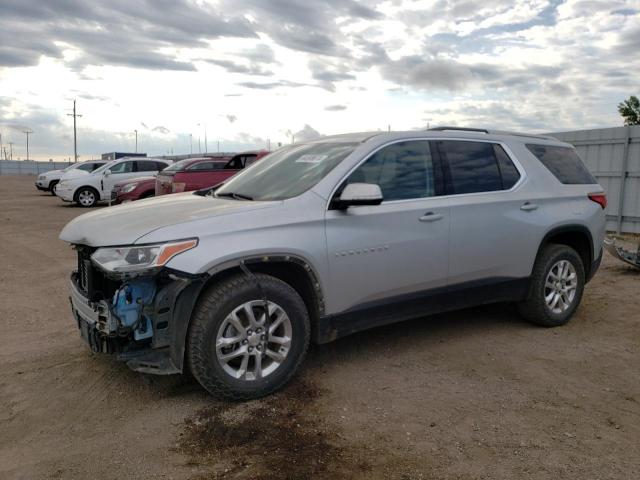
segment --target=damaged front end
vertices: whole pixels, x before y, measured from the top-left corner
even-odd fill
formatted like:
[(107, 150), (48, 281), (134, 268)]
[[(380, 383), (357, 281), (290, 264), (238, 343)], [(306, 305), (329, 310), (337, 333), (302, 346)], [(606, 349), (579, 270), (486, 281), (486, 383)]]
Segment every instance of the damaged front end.
[[(81, 335), (94, 353), (114, 354), (134, 370), (145, 373), (162, 374), (182, 373), (183, 365), (184, 341), (188, 321), (196, 299), (205, 278), (169, 269), (160, 264), (138, 270), (114, 267), (100, 250), (117, 250), (113, 249), (97, 249), (80, 245), (75, 245), (78, 255), (78, 269), (71, 274), (70, 285), (72, 311)], [(135, 253), (137, 261), (141, 259), (140, 251), (149, 247), (138, 248), (134, 253), (133, 246), (125, 254), (130, 256)], [(155, 257), (161, 255), (162, 251), (155, 251)]]
[(618, 258), (622, 261), (637, 268), (640, 268), (640, 243), (635, 251), (628, 250), (619, 245), (617, 239), (613, 237), (609, 237), (604, 239), (604, 246), (610, 254)]

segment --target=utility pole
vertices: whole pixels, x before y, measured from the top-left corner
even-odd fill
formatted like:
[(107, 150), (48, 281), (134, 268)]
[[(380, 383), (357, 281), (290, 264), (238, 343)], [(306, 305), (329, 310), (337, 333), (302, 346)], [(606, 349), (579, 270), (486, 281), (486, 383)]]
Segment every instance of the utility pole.
[(29, 129), (26, 129), (22, 131), (26, 134), (26, 153), (27, 157), (26, 160), (29, 160), (29, 135), (34, 132), (33, 131)]
[(220, 142), (218, 139), (217, 144), (217, 151), (219, 154), (220, 150)]
[(204, 133), (205, 149), (205, 153), (208, 152), (207, 137), (207, 133), (206, 124), (204, 124)]
[(13, 160), (13, 151), (12, 147), (14, 143), (12, 142), (8, 142), (10, 149), (10, 160)]
[(192, 135), (190, 132), (189, 136), (190, 134), (190, 154), (193, 154), (193, 142)]
[(138, 132), (137, 129), (134, 130), (135, 134), (135, 153), (137, 153), (138, 146), (137, 137)]
[(67, 114), (67, 116), (73, 116), (74, 139), (74, 161), (76, 162), (78, 161), (77, 146), (77, 139), (76, 122), (76, 118), (78, 117), (82, 117), (82, 115), (77, 114), (76, 111), (76, 100), (74, 100), (73, 103), (73, 113), (71, 114)]

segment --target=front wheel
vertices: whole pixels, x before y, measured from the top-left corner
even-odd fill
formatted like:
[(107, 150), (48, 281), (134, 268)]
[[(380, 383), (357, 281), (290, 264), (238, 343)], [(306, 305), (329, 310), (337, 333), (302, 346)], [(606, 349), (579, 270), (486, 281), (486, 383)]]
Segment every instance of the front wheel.
[(96, 205), (99, 199), (99, 194), (94, 188), (90, 187), (83, 187), (77, 191), (75, 195), (75, 202), (82, 207), (88, 208)]
[[(214, 396), (230, 400), (248, 400), (266, 395), (284, 386), (294, 374), (304, 359), (310, 341), (310, 326), (309, 315), (303, 300), (290, 285), (274, 277), (257, 273), (254, 278), (243, 274), (231, 277), (211, 287), (202, 294), (194, 313), (188, 335), (187, 360), (193, 375), (204, 388)], [(263, 292), (267, 301), (261, 297)]]
[(55, 196), (55, 186), (60, 182), (56, 180), (52, 181), (51, 181), (49, 185), (49, 190), (50, 194)]
[(536, 324), (549, 327), (564, 325), (571, 319), (581, 300), (585, 283), (584, 267), (581, 258), (575, 250), (565, 245), (551, 244), (543, 248), (534, 267), (531, 281), (531, 285), (528, 298), (518, 305), (520, 313), (528, 320)]

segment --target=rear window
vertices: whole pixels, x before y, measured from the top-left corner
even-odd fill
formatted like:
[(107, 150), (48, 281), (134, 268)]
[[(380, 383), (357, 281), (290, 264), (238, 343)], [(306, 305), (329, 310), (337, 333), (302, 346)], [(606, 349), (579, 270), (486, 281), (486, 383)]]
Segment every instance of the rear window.
[(527, 149), (563, 184), (596, 184), (597, 182), (584, 165), (574, 148), (533, 144), (526, 144)]

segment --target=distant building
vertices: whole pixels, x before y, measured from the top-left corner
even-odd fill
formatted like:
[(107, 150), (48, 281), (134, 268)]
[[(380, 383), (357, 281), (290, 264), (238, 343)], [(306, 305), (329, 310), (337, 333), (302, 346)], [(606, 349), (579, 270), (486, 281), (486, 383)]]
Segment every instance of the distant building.
[(125, 157), (145, 157), (148, 155), (145, 153), (138, 153), (116, 152), (110, 152), (108, 153), (103, 153), (101, 156), (102, 160), (113, 160)]

